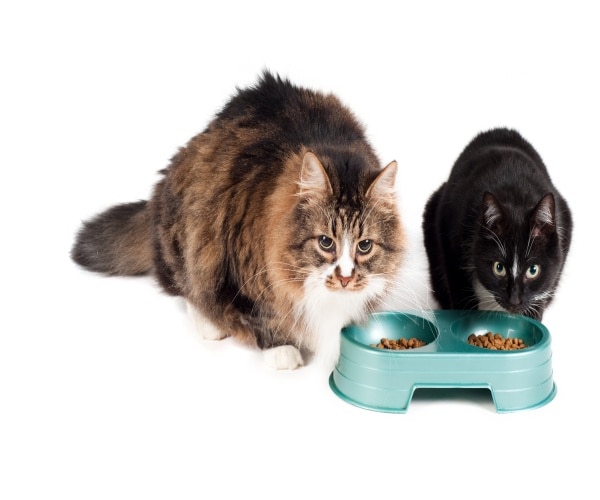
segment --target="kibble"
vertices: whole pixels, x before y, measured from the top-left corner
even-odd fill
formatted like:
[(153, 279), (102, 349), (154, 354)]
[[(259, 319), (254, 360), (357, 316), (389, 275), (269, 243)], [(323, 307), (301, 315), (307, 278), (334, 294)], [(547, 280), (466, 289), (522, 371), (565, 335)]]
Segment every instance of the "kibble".
[(396, 340), (387, 338), (382, 338), (378, 344), (371, 344), (372, 347), (376, 347), (381, 349), (396, 350), (402, 350), (418, 348), (426, 345), (428, 343), (414, 337), (409, 339), (401, 338)]
[(467, 338), (468, 343), (475, 346), (492, 350), (518, 350), (528, 347), (521, 338), (504, 338), (500, 333), (486, 332), (488, 333), (478, 335), (474, 334), (469, 335), (468, 340)]

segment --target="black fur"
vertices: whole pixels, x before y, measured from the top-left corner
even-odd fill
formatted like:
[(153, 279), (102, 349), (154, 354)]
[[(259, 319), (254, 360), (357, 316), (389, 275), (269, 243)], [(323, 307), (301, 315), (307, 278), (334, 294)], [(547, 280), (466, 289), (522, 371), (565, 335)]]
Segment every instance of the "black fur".
[[(555, 294), (570, 246), (573, 222), (569, 207), (552, 182), (542, 159), (532, 146), (516, 131), (500, 128), (479, 134), (464, 150), (455, 163), (448, 179), (428, 200), (423, 217), (424, 240), (430, 267), (431, 283), (435, 297), (443, 309), (493, 309), (499, 307), (507, 311), (540, 319)], [(493, 301), (480, 305), (475, 286), (478, 281), (493, 297)], [(516, 277), (511, 274), (515, 262), (519, 263)]]

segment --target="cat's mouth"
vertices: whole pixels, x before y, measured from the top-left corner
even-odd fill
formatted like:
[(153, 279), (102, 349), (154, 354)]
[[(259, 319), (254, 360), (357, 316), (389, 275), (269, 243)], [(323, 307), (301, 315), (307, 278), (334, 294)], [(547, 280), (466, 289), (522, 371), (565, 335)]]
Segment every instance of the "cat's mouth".
[(520, 302), (516, 304), (503, 300), (487, 289), (477, 280), (474, 287), (478, 302), (477, 310), (488, 310), (506, 312), (512, 314), (520, 315), (530, 317), (537, 320), (541, 319), (541, 313), (533, 304), (525, 302)]
[(350, 292), (360, 290), (364, 288), (364, 280), (360, 277), (355, 268), (345, 272), (343, 272), (340, 266), (337, 266), (332, 273), (326, 276), (326, 285), (328, 289), (335, 291), (348, 291)]
[(526, 316), (540, 321), (542, 316), (538, 307), (535, 307), (535, 304), (527, 302), (520, 302), (519, 304), (515, 304), (500, 299), (490, 294), (492, 298), (485, 301), (480, 301), (478, 309), (483, 310), (495, 310), (505, 312), (512, 314)]
[(346, 292), (353, 292), (358, 291), (363, 289), (364, 287), (354, 281), (350, 281), (345, 283), (343, 283), (338, 280), (332, 279), (328, 279), (326, 283), (327, 288), (333, 291)]
[(538, 320), (542, 320), (542, 313), (536, 308), (532, 305), (522, 305), (516, 306), (512, 305), (503, 309), (507, 312), (513, 314), (520, 315), (532, 318)]
[(364, 280), (358, 278), (354, 272), (351, 276), (339, 276), (335, 275), (327, 277), (326, 282), (327, 288), (333, 291), (350, 292), (360, 291), (365, 288)]

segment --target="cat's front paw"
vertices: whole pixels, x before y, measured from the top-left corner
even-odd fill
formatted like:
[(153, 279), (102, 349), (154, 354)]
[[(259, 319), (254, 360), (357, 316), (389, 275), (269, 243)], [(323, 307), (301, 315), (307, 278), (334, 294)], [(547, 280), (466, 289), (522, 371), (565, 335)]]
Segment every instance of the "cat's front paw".
[(190, 318), (196, 329), (205, 340), (220, 340), (226, 337), (226, 334), (221, 331), (206, 318), (202, 315), (194, 305), (187, 301), (186, 300), (187, 311)]
[(263, 353), (265, 362), (270, 366), (276, 369), (281, 370), (289, 369), (290, 370), (298, 368), (304, 364), (301, 353), (296, 347), (289, 345), (284, 345), (271, 348), (264, 350)]

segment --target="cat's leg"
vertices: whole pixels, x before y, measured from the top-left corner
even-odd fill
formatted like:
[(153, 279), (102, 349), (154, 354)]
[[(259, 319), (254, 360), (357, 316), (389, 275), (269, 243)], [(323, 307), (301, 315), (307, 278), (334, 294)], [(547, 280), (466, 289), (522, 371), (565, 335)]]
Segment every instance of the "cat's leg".
[[(302, 356), (298, 348), (292, 345), (278, 345), (271, 347), (263, 347), (262, 351), (265, 363), (275, 369), (281, 370), (298, 368), (304, 364)], [(204, 315), (192, 304), (186, 300), (186, 305), (188, 314), (195, 326), (205, 340), (220, 340), (228, 336), (224, 331), (216, 327), (213, 322)], [(249, 339), (252, 338), (255, 343), (255, 336), (251, 334), (248, 328), (231, 307), (222, 311), (224, 322), (226, 318), (233, 324), (238, 326), (232, 329), (233, 334), (236, 338), (244, 343), (251, 343)]]
[(289, 335), (281, 332), (289, 332), (294, 330), (295, 324), (286, 320), (273, 311), (263, 309), (261, 314), (244, 317), (243, 322), (252, 333), (256, 341), (256, 344), (263, 353), (263, 359), (266, 364), (271, 367), (278, 370), (292, 370), (304, 365), (304, 361), (301, 353), (298, 347), (294, 344), (294, 340)]
[(228, 335), (219, 329), (208, 319), (192, 304), (186, 300), (187, 313), (197, 330), (204, 339), (211, 340), (220, 340), (226, 337)]
[(269, 348), (263, 350), (263, 354), (266, 364), (276, 369), (282, 370), (285, 369), (294, 369), (304, 365), (301, 353), (295, 346), (289, 345), (283, 345)]
[(431, 196), (427, 202), (424, 210), (422, 226), (423, 231), (424, 243), (429, 266), (429, 282), (433, 296), (442, 309), (451, 309), (450, 287), (448, 283), (448, 275), (449, 271), (446, 261), (446, 252), (442, 238), (441, 233), (443, 233), (439, 226), (440, 222), (439, 207), (446, 183), (443, 183)]

